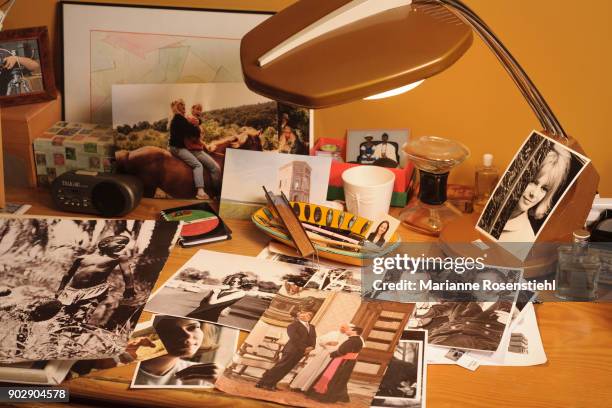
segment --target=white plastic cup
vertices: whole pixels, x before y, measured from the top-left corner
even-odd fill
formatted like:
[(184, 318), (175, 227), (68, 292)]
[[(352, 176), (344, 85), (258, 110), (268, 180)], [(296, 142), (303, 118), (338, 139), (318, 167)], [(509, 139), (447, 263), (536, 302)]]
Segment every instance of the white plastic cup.
[(342, 176), (346, 206), (349, 212), (371, 220), (378, 220), (388, 214), (395, 180), (395, 176), (393, 172), (386, 168), (375, 166), (369, 166), (364, 165), (353, 167), (343, 172)]

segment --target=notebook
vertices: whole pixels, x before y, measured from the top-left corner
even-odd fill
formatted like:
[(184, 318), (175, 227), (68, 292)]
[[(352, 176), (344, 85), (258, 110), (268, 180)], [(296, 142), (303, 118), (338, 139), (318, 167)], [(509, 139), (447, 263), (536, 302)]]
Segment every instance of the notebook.
[(168, 221), (182, 221), (179, 243), (184, 247), (188, 247), (213, 242), (231, 239), (231, 231), (208, 203), (199, 203), (191, 205), (166, 209), (161, 212), (162, 217)]

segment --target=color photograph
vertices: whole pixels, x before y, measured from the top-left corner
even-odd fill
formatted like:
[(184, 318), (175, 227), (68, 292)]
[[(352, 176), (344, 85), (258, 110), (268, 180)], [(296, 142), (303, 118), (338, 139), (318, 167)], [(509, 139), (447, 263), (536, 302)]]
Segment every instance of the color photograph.
[(243, 82), (229, 83), (175, 84), (138, 84), (113, 86), (113, 126), (117, 133), (116, 138), (117, 150), (115, 154), (118, 172), (135, 175), (143, 180), (145, 197), (165, 197), (205, 199), (219, 197), (227, 148), (287, 153), (308, 154), (310, 133), (309, 110), (285, 106), (281, 111), (279, 104), (250, 91)]
[(161, 355), (138, 362), (130, 388), (213, 388), (219, 371), (230, 361), (236, 349), (239, 334), (238, 330), (207, 323), (194, 319), (183, 318), (161, 315), (155, 315), (152, 324), (154, 329), (163, 346), (163, 351)]
[(389, 129), (353, 130), (351, 129), (347, 131), (347, 142), (346, 161), (353, 163), (367, 164), (393, 168), (401, 167), (402, 169), (406, 164), (406, 156), (402, 150), (403, 145), (408, 142), (410, 131), (407, 129)]
[(352, 407), (369, 407), (410, 315), (414, 305), (391, 302), (363, 302), (359, 295), (345, 292), (327, 292), (314, 289), (305, 289), (295, 295), (282, 288), (255, 326), (215, 385), (219, 389), (229, 394), (271, 401), (295, 406), (316, 407), (343, 406), (348, 403)]
[(220, 216), (224, 218), (249, 219), (253, 213), (267, 203), (262, 185), (275, 194), (284, 193), (289, 201), (308, 202), (318, 204), (325, 204), (331, 166), (331, 158), (327, 157), (305, 156), (286, 154), (274, 154), (267, 152), (258, 152), (234, 149), (229, 149), (226, 156), (220, 207)]
[(0, 96), (12, 96), (43, 91), (43, 86), (38, 43), (36, 39), (9, 41), (0, 41)]
[(34, 27), (9, 30), (3, 30), (0, 34), (0, 106), (11, 106), (45, 101), (56, 98), (56, 91), (52, 58), (49, 46), (49, 37), (47, 27)]

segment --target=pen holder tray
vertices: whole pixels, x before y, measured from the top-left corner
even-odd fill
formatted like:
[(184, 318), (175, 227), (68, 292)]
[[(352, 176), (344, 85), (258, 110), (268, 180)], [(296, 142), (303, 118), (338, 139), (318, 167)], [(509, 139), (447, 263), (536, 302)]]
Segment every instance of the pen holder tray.
[[(306, 224), (314, 230), (319, 229), (330, 236), (336, 235), (342, 237), (338, 240), (328, 239), (323, 242), (312, 240), (314, 246), (319, 257), (352, 265), (361, 266), (370, 264), (373, 258), (385, 255), (397, 248), (401, 240), (399, 234), (395, 233), (384, 247), (375, 252), (355, 243), (363, 241), (367, 232), (372, 225), (372, 221), (348, 212), (310, 203), (298, 202), (290, 202), (291, 207), (301, 223)], [(277, 222), (272, 210), (267, 205), (255, 211), (251, 219), (257, 227), (272, 238), (291, 247), (296, 247), (286, 231)]]

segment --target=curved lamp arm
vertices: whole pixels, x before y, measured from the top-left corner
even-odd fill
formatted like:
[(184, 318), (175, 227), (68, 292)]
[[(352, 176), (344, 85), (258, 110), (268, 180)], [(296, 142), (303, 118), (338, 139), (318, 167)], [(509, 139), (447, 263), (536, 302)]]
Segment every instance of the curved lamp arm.
[[(413, 0), (413, 4), (424, 4), (441, 5), (447, 8), (474, 30), (491, 50), (495, 55), (518, 87), (540, 122), (545, 132), (551, 135), (559, 137), (567, 140), (568, 137), (558, 120), (543, 97), (529, 77), (516, 60), (499, 39), (495, 35), (491, 29), (481, 20), (479, 16), (468, 7), (461, 0)], [(432, 8), (432, 12), (435, 12), (435, 8)]]

